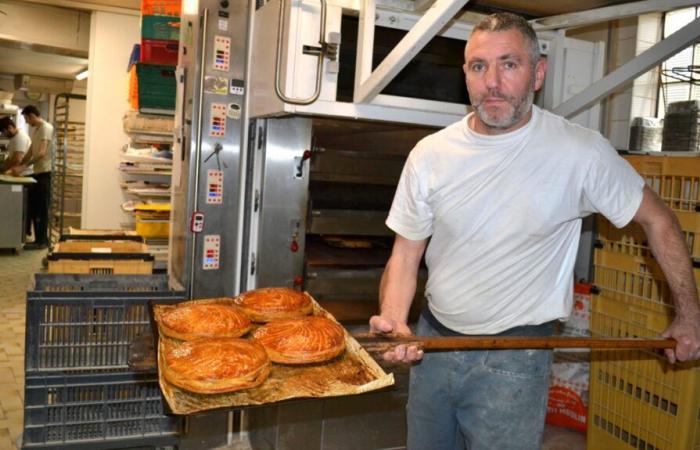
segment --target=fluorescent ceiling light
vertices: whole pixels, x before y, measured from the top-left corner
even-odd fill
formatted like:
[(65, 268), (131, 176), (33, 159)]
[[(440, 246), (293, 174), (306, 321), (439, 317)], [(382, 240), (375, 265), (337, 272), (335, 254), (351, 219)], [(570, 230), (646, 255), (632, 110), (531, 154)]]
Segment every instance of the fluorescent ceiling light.
[(86, 69), (76, 74), (75, 79), (80, 81), (88, 77), (88, 73), (89, 74), (87, 69)]

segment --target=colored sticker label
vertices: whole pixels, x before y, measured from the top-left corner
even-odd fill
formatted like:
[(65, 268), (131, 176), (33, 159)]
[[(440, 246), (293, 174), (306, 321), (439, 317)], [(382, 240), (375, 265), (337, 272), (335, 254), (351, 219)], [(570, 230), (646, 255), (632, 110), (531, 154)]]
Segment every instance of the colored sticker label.
[(204, 235), (203, 262), (203, 270), (214, 270), (219, 269), (220, 263), (220, 235)]
[(216, 103), (211, 103), (211, 109), (209, 133), (210, 137), (224, 137), (226, 132), (226, 116), (228, 108), (226, 104)]
[(230, 50), (231, 40), (229, 37), (221, 36), (215, 36), (213, 58), (214, 58), (213, 65), (213, 70), (224, 71), (228, 71), (230, 64)]
[(205, 76), (204, 85), (204, 92), (208, 93), (220, 95), (227, 95), (227, 89), (228, 81), (226, 77)]
[(221, 31), (228, 31), (228, 19), (223, 18), (219, 18), (221, 19), (218, 19), (218, 29)]
[(223, 204), (223, 171), (215, 169), (208, 169), (207, 172), (207, 183), (206, 204)]

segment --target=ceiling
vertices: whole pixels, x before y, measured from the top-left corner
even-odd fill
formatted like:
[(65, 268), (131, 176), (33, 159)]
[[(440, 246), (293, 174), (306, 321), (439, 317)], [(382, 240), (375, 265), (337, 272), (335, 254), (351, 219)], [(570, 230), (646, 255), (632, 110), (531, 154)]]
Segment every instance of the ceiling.
[[(87, 55), (58, 55), (55, 48), (38, 46), (24, 45), (10, 39), (0, 39), (0, 74), (10, 75), (22, 73), (61, 78), (71, 78), (83, 68), (87, 66)], [(625, 0), (568, 0), (546, 1), (518, 0), (470, 0), (465, 9), (473, 11), (490, 12), (505, 10), (516, 12), (531, 18), (536, 18), (625, 3)], [(129, 14), (137, 13), (140, 7), (140, 0), (25, 0), (20, 3), (35, 3), (38, 8), (42, 5), (91, 11), (89, 10), (118, 11)], [(0, 30), (3, 20), (10, 20), (0, 13)], [(0, 12), (4, 2), (0, 0)]]

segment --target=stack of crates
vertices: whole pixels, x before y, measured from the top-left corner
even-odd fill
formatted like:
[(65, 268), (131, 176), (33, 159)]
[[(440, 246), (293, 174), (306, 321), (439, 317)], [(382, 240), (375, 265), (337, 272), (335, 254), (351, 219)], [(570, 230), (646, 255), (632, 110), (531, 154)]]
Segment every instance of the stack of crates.
[(175, 67), (178, 61), (181, 0), (141, 0), (141, 42), (137, 59), (135, 53), (129, 66), (130, 77), (129, 86), (129, 98), (131, 106), (134, 110), (146, 113), (165, 114), (173, 114), (175, 107)]
[(119, 275), (130, 274), (149, 274), (153, 272), (154, 257), (148, 252), (148, 248), (140, 236), (131, 237), (119, 236), (111, 238), (107, 236), (63, 236), (61, 240), (47, 257), (49, 273), (92, 274), (115, 274)]
[[(639, 350), (635, 351), (598, 351), (593, 353), (590, 373), (588, 450), (606, 449), (683, 450), (700, 449), (700, 365), (693, 363), (668, 364), (662, 352)], [(593, 297), (591, 327), (594, 336), (628, 337), (658, 337), (676, 316), (671, 292), (658, 263), (653, 257), (642, 228), (633, 223), (620, 231), (604, 219), (599, 218), (595, 258), (595, 282), (600, 294)], [(676, 156), (660, 153), (655, 155), (630, 155), (626, 158), (648, 183), (674, 211), (680, 221), (693, 261), (695, 280), (700, 286), (700, 242), (700, 156)]]
[(88, 275), (36, 274), (33, 286), (27, 294), (25, 357), (25, 404), (22, 448), (81, 449), (107, 449), (149, 446), (176, 446), (183, 425), (180, 418), (165, 414), (156, 370), (137, 371), (130, 369), (130, 349), (138, 337), (151, 333), (149, 302), (170, 303), (184, 300), (184, 293), (169, 290), (166, 275)]

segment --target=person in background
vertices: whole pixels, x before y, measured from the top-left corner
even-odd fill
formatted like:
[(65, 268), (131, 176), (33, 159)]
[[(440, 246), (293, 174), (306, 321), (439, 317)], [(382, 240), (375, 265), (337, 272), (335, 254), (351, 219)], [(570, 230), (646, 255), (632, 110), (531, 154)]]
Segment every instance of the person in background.
[[(577, 125), (533, 105), (534, 94), (543, 85), (547, 62), (540, 57), (537, 35), (525, 19), (509, 13), (496, 13), (476, 25), (467, 43), (463, 68), (473, 110), (464, 119), (420, 141), (408, 156), (386, 224), (397, 234), (380, 286), (380, 314), (369, 319), (371, 332), (411, 334), (406, 320), (415, 294), (417, 274), (424, 251), (429, 275), (425, 291), (428, 307), (422, 313), (415, 332), (423, 336), (486, 335), (552, 335), (555, 321), (569, 317), (573, 299), (573, 268), (578, 248), (582, 217), (599, 212), (620, 228), (633, 221), (640, 224), (666, 277), (675, 302), (676, 318), (662, 335), (677, 340), (676, 348), (665, 351), (670, 362), (700, 359), (700, 307), (688, 248), (675, 215), (600, 133)], [(407, 420), (409, 450), (537, 450), (541, 448), (552, 354), (550, 350), (480, 350), (425, 353), (412, 346), (400, 345), (383, 355), (386, 360), (417, 363), (411, 368)]]
[(25, 132), (17, 127), (13, 120), (9, 117), (4, 117), (0, 119), (0, 133), (10, 138), (7, 150), (8, 155), (4, 162), (2, 169), (2, 173), (10, 173), (14, 167), (19, 166), (24, 156), (29, 149), (30, 148), (31, 140)]
[(31, 146), (18, 165), (11, 170), (14, 175), (20, 175), (31, 165), (33, 165), (33, 177), (37, 182), (29, 186), (28, 211), (29, 218), (33, 225), (35, 238), (34, 243), (26, 244), (25, 249), (42, 249), (48, 247), (48, 228), (51, 181), (52, 159), (55, 149), (55, 142), (54, 127), (42, 118), (38, 109), (33, 104), (23, 108), (22, 115), (30, 127)]

